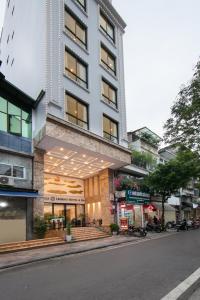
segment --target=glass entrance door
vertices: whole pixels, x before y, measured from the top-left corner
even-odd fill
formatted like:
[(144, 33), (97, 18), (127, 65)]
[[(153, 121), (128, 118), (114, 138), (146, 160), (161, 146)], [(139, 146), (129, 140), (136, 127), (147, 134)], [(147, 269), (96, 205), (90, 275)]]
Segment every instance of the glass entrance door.
[(66, 221), (72, 223), (73, 225), (73, 223), (76, 219), (76, 214), (75, 205), (66, 205)]

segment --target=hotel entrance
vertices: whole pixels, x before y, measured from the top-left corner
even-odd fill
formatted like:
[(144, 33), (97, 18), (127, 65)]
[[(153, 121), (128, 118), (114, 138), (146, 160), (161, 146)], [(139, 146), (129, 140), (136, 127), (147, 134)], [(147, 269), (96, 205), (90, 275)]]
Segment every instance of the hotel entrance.
[(84, 226), (85, 224), (84, 215), (85, 217), (85, 205), (80, 204), (76, 204), (50, 203), (44, 203), (44, 217), (49, 226), (48, 225), (49, 229), (61, 229), (65, 228), (67, 223), (69, 223), (73, 226)]

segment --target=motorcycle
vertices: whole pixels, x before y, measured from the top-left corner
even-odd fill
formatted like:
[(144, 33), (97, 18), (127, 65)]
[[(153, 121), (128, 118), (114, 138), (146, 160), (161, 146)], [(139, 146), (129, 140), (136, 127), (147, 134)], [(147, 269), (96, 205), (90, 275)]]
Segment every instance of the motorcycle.
[(129, 225), (128, 230), (128, 235), (134, 236), (145, 237), (147, 234), (147, 232), (145, 228), (141, 227), (136, 227), (133, 225)]
[(160, 224), (153, 224), (147, 223), (146, 228), (146, 230), (151, 232), (155, 231), (155, 232), (159, 233), (163, 230), (162, 229)]
[(179, 221), (176, 225), (177, 232), (181, 230), (188, 230), (188, 228), (187, 221), (185, 220), (181, 221)]
[(166, 229), (176, 229), (176, 225), (175, 221), (170, 221), (166, 223)]

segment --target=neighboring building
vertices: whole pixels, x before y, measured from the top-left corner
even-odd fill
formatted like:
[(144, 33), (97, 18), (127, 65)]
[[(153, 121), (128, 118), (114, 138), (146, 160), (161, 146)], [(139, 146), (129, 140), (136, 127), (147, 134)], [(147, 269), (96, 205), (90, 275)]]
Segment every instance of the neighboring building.
[(108, 226), (113, 220), (112, 202), (113, 198), (113, 183), (114, 171), (130, 163), (130, 154), (127, 141), (124, 82), (123, 43), (122, 39), (126, 25), (109, 0), (68, 0), (62, 1), (48, 0), (8, 0), (0, 46), (2, 63), (2, 70), (8, 79), (35, 99), (39, 90), (44, 90), (45, 94), (38, 105), (33, 114), (34, 162), (34, 186), (43, 196), (34, 203), (34, 214), (64, 218), (71, 221), (86, 213), (89, 221), (102, 219), (103, 225)]
[(32, 110), (37, 102), (6, 80), (2, 73), (0, 73), (0, 243), (4, 242), (19, 241), (32, 238), (32, 228), (33, 202), (38, 195), (37, 191), (33, 190), (33, 174), (32, 170), (33, 166), (32, 131)]
[[(173, 196), (168, 199), (168, 203), (173, 206), (176, 207), (177, 215), (178, 220), (179, 218), (183, 219), (184, 218), (188, 219), (191, 217), (195, 217), (195, 218), (200, 216), (200, 205), (199, 190), (196, 186), (197, 180), (195, 179), (191, 179), (186, 188), (182, 188), (180, 189), (178, 194)], [(159, 150), (160, 159), (160, 163), (165, 163), (170, 160), (176, 158), (177, 148), (172, 146), (168, 146)]]

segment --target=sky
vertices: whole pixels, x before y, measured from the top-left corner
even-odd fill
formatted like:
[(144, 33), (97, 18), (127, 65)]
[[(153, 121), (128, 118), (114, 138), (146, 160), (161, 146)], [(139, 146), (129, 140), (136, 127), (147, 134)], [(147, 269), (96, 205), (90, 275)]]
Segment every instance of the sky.
[[(163, 125), (170, 115), (170, 108), (175, 100), (182, 84), (186, 84), (191, 79), (195, 65), (200, 56), (200, 20), (199, 16), (200, 8), (200, 0), (111, 0), (114, 6), (126, 22), (127, 26), (124, 38), (125, 83), (127, 118), (127, 130), (134, 130), (144, 126), (148, 127), (153, 131), (161, 136), (163, 135)], [(0, 0), (0, 31), (3, 22), (4, 8), (6, 0)]]

